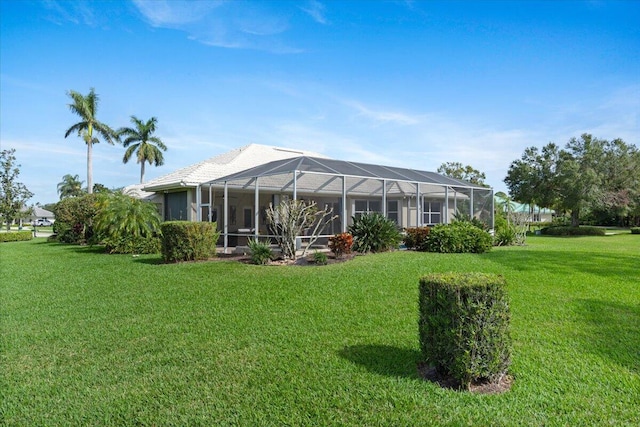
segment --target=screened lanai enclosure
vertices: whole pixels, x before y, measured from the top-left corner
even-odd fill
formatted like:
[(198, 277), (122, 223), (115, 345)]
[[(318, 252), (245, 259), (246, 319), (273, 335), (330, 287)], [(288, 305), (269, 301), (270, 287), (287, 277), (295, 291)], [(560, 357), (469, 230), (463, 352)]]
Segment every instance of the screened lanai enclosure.
[[(270, 237), (266, 216), (268, 205), (277, 205), (283, 200), (292, 199), (316, 202), (319, 209), (332, 209), (336, 217), (323, 231), (324, 238), (346, 231), (353, 218), (371, 212), (379, 212), (403, 228), (450, 223), (455, 216), (479, 218), (493, 229), (493, 190), (432, 172), (305, 156), (268, 163), (214, 180), (200, 185), (196, 193), (197, 214), (200, 221), (216, 221), (223, 237), (224, 248), (245, 244), (247, 237), (265, 238)], [(303, 245), (306, 236), (298, 236)]]

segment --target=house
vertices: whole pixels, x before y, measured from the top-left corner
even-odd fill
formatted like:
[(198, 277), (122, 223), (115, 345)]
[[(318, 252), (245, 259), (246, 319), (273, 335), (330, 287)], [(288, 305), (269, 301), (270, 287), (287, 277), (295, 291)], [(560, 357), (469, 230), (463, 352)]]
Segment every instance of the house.
[(33, 224), (37, 222), (41, 224), (53, 224), (55, 221), (55, 215), (51, 212), (45, 209), (35, 206), (31, 207), (31, 213), (23, 218), (20, 219), (20, 226), (22, 227), (24, 223)]
[(536, 205), (531, 206), (530, 204), (513, 203), (513, 212), (529, 215), (530, 221), (533, 224), (543, 222), (552, 222), (555, 212), (556, 211), (546, 208), (541, 208)]
[(202, 221), (215, 221), (223, 235), (223, 247), (234, 246), (249, 236), (269, 236), (265, 210), (271, 204), (275, 205), (285, 199), (302, 199), (316, 202), (320, 208), (331, 208), (337, 217), (324, 232), (327, 236), (346, 231), (353, 218), (368, 212), (380, 212), (403, 228), (451, 222), (456, 213), (480, 218), (493, 226), (493, 190), (432, 172), (331, 159), (317, 154), (252, 144), (153, 180), (143, 187), (142, 191), (154, 193), (151, 199), (160, 204), (165, 219), (180, 219)]
[(139, 184), (125, 187), (124, 191), (136, 197), (146, 199), (156, 204), (164, 220), (216, 221), (217, 217), (216, 205), (206, 209), (202, 205), (208, 205), (209, 192), (202, 189), (203, 183), (231, 174), (239, 172), (267, 162), (305, 155), (324, 157), (320, 154), (307, 151), (255, 144), (249, 144), (189, 166), (177, 170), (173, 172), (150, 181), (145, 184)]

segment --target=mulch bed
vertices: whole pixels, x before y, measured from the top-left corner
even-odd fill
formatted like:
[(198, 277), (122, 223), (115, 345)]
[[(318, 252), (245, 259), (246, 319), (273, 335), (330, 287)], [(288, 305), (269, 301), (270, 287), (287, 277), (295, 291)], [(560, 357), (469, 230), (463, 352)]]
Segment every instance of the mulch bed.
[[(463, 387), (461, 387), (460, 383), (452, 377), (441, 374), (435, 368), (430, 366), (425, 363), (419, 363), (417, 368), (420, 377), (427, 381), (437, 384), (442, 388), (458, 390), (467, 390)], [(513, 378), (509, 375), (503, 375), (498, 381), (494, 382), (485, 381), (472, 383), (469, 387), (468, 392), (480, 394), (497, 394), (509, 391), (513, 383)]]

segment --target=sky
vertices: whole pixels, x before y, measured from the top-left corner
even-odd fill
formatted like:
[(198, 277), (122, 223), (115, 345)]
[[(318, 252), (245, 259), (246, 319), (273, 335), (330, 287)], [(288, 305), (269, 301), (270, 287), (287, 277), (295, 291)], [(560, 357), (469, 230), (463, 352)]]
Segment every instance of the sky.
[[(115, 129), (131, 125), (130, 116), (158, 120), (156, 135), (168, 146), (163, 167), (146, 166), (145, 181), (250, 143), (309, 150), (338, 159), (434, 171), (444, 162), (459, 162), (482, 171), (496, 191), (506, 191), (504, 180), (510, 164), (528, 147), (554, 142), (561, 145), (585, 132), (607, 140), (619, 138), (640, 148), (640, 1), (317, 1), (216, 1), (142, 0), (124, 1), (0, 0), (0, 149), (15, 149), (22, 182), (35, 194), (28, 204), (57, 202), (57, 185), (65, 174), (77, 175), (86, 183), (86, 144), (74, 134), (65, 139), (65, 131), (80, 120), (68, 109), (70, 89), (86, 95), (92, 87), (99, 96), (98, 119)], [(133, 159), (123, 164), (124, 147), (100, 142), (93, 149), (93, 181), (113, 189), (140, 182), (140, 166)]]

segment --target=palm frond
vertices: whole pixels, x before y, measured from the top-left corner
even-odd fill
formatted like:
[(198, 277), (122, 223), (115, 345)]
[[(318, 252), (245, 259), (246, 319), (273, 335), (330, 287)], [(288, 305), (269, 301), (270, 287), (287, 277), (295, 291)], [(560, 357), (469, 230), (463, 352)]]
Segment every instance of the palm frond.
[(88, 128), (88, 124), (85, 120), (81, 122), (77, 123), (70, 127), (65, 133), (65, 138), (69, 136), (71, 133), (76, 132), (79, 134), (84, 130)]

